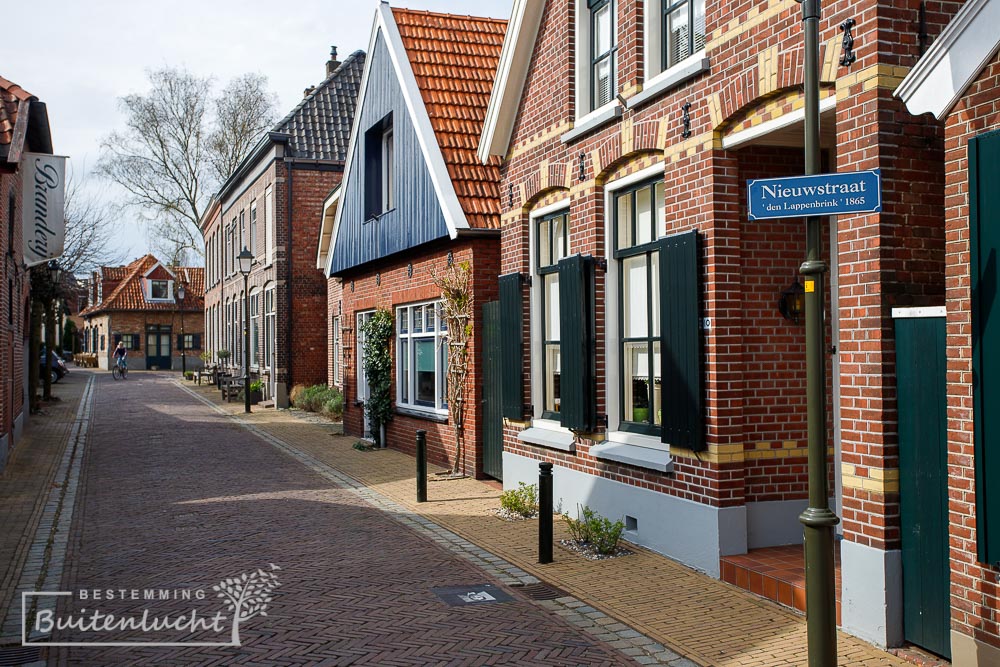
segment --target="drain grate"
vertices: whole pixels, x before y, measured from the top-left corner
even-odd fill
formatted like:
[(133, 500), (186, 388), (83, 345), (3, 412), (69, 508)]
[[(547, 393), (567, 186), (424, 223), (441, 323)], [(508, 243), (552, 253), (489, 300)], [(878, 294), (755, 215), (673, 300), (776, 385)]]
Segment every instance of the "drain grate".
[(9, 646), (11, 647), (0, 647), (0, 667), (10, 667), (22, 665), (39, 661), (41, 658), (41, 649), (38, 647)]
[(533, 600), (553, 600), (563, 597), (570, 597), (570, 594), (558, 588), (543, 582), (535, 584), (528, 584), (517, 589), (528, 597)]

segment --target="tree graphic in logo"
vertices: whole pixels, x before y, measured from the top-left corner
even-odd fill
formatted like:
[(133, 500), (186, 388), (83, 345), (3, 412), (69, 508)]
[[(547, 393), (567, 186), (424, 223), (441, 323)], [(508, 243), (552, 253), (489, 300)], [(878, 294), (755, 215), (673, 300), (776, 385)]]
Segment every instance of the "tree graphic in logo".
[(240, 577), (228, 578), (211, 588), (221, 597), (225, 599), (226, 605), (233, 615), (231, 642), (233, 646), (241, 646), (239, 628), (241, 623), (258, 615), (267, 616), (266, 609), (272, 598), (272, 593), (280, 584), (275, 571), (282, 569), (271, 563), (269, 572), (259, 568), (250, 574), (244, 573)]

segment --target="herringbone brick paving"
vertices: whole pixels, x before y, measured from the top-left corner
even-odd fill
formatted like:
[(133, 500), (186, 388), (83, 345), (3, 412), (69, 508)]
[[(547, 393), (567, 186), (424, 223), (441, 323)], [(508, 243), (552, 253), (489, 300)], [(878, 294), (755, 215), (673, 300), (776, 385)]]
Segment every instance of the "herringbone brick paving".
[[(242, 647), (74, 647), (60, 649), (49, 658), (57, 664), (300, 665), (550, 664), (554, 665), (625, 664), (627, 657), (515, 593), (513, 602), (449, 608), (429, 589), (489, 582), (480, 570), (360, 500), (355, 492), (340, 488), (193, 399), (162, 376), (135, 373), (127, 382), (98, 381), (90, 443), (87, 448), (64, 590), (173, 589), (206, 590), (210, 596), (202, 602), (111, 600), (93, 604), (108, 613), (139, 614), (144, 607), (158, 614), (221, 610), (209, 587), (223, 579), (275, 563), (281, 583), (266, 616), (250, 619), (241, 628)], [(101, 640), (169, 639), (164, 635), (125, 633), (99, 635)], [(83, 633), (61, 632), (53, 637), (62, 642), (82, 639)], [(227, 641), (204, 631), (195, 637), (201, 641)]]
[[(430, 503), (415, 504), (414, 459), (394, 450), (361, 452), (352, 448), (355, 438), (332, 435), (333, 427), (323, 427), (287, 411), (261, 410), (248, 417), (252, 423), (292, 446), (346, 474), (544, 580), (564, 590), (686, 656), (704, 664), (722, 667), (772, 667), (806, 664), (806, 626), (804, 617), (640, 547), (633, 556), (595, 563), (558, 548), (553, 564), (537, 566), (537, 524), (533, 522), (502, 523), (488, 513), (499, 505), (499, 489), (472, 479), (431, 483), (429, 489)], [(909, 664), (901, 659), (845, 633), (838, 633), (839, 664), (846, 667), (866, 667)], [(199, 392), (235, 414), (239, 407), (221, 403), (213, 390), (202, 388)], [(557, 522), (557, 539), (569, 536)]]
[(46, 404), (41, 413), (30, 418), (27, 422), (23, 439), (17, 444), (0, 479), (0, 531), (0, 565), (3, 569), (0, 581), (0, 629), (4, 626), (5, 615), (8, 610), (47, 496), (53, 482), (53, 477), (67, 443), (79, 401), (90, 374), (86, 371), (74, 371), (53, 387), (53, 395), (61, 399)]

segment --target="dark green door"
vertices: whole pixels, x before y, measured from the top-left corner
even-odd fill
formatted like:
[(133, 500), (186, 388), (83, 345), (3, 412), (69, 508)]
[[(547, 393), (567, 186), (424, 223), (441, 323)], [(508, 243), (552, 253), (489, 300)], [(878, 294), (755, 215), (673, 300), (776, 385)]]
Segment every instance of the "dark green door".
[(502, 478), (503, 427), (501, 386), (501, 367), (500, 305), (498, 301), (485, 303), (483, 307), (484, 323), (484, 331), (483, 360), (484, 370), (482, 411), (483, 415), (483, 454), (482, 473), (499, 480)]
[(897, 377), (904, 623), (905, 640), (943, 656), (950, 657), (949, 623), (950, 615), (949, 586), (949, 552), (947, 482), (945, 317), (896, 318)]
[(150, 369), (154, 366), (160, 370), (168, 370), (172, 369), (171, 358), (171, 326), (148, 325), (146, 332), (146, 368)]

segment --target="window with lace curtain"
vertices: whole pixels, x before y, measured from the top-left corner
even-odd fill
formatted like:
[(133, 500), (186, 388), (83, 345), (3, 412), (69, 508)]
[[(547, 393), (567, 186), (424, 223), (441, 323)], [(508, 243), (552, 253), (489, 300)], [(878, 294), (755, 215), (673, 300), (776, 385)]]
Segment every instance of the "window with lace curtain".
[(615, 81), (615, 63), (614, 4), (613, 0), (588, 0), (588, 8), (590, 12), (590, 55), (591, 65), (590, 88), (590, 110), (595, 110), (610, 102), (616, 94)]
[(660, 0), (661, 8), (661, 68), (665, 70), (681, 62), (704, 48), (705, 42), (705, 0), (681, 0), (674, 2), (667, 0)]

